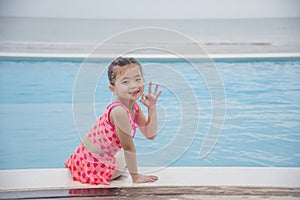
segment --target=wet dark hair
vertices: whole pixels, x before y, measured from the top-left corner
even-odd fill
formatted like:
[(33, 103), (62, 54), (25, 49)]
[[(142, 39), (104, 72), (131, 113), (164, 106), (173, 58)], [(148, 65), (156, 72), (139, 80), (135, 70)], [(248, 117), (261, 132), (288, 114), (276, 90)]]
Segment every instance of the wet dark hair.
[(135, 58), (129, 57), (118, 57), (109, 65), (108, 70), (108, 78), (111, 85), (115, 85), (115, 82), (117, 73), (117, 67), (123, 67), (130, 64), (137, 64), (140, 68), (142, 74), (142, 69), (141, 65)]

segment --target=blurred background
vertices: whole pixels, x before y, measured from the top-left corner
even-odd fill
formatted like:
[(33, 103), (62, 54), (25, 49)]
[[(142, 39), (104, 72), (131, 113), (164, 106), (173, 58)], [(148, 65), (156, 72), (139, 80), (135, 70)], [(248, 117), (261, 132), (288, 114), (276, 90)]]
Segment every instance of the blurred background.
[[(0, 0), (0, 52), (28, 52), (61, 53), (87, 53), (97, 44), (110, 37), (121, 32), (135, 28), (152, 27), (168, 28), (182, 33), (190, 37), (202, 46), (208, 53), (213, 54), (287, 52), (299, 52), (299, 43), (300, 27), (299, 18), (300, 2), (296, 0), (213, 0), (209, 1), (203, 0), (189, 0), (185, 1), (175, 0), (160, 1), (156, 0), (147, 0), (143, 1), (133, 0), (120, 1), (116, 0), (109, 1), (97, 0), (21, 0)], [(127, 43), (125, 42), (105, 47), (108, 53)], [(171, 45), (186, 46), (173, 41)]]

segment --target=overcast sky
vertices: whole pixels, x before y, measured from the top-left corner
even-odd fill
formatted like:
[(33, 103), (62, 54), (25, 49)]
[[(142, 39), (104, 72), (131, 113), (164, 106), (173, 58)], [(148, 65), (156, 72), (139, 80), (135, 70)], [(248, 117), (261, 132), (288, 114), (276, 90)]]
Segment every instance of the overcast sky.
[(219, 18), (231, 18), (276, 17), (300, 17), (300, 0), (0, 0), (0, 16), (40, 17), (76, 18), (93, 18), (142, 19), (164, 19)]

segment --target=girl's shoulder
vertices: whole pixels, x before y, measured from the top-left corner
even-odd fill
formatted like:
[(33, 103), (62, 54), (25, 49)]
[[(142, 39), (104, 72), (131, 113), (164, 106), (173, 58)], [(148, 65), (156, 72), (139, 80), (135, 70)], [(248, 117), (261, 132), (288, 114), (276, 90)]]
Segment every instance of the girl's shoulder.
[[(113, 102), (107, 107), (108, 117), (111, 119), (116, 117), (121, 118), (125, 118), (125, 117), (129, 119), (132, 123), (135, 123), (139, 112), (139, 106), (135, 101), (134, 106), (134, 116), (131, 116), (130, 112), (126, 106), (123, 103), (119, 102)], [(111, 115), (112, 111), (114, 115)]]
[[(117, 107), (122, 107), (125, 111), (129, 113), (129, 110), (128, 109), (123, 103), (119, 102), (113, 102), (107, 106), (107, 111), (109, 112), (113, 109)], [(137, 102), (135, 102), (134, 105), (134, 110), (137, 111), (138, 111), (140, 107), (139, 106)]]
[[(107, 106), (107, 110), (106, 111), (108, 114), (109, 117), (112, 111), (113, 113), (118, 115), (119, 116), (123, 116), (121, 117), (128, 116), (129, 118), (130, 114), (130, 113), (128, 109), (123, 103), (119, 102), (113, 102)], [(136, 101), (135, 103), (134, 108), (135, 110), (137, 106), (138, 107), (138, 105), (136, 105)]]

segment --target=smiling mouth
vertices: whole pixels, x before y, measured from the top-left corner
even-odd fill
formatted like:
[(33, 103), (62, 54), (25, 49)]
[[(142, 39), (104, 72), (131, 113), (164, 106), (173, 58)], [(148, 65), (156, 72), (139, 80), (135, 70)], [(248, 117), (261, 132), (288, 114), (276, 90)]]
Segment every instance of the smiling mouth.
[(141, 90), (136, 90), (128, 93), (131, 95), (135, 95), (139, 93), (140, 91)]

